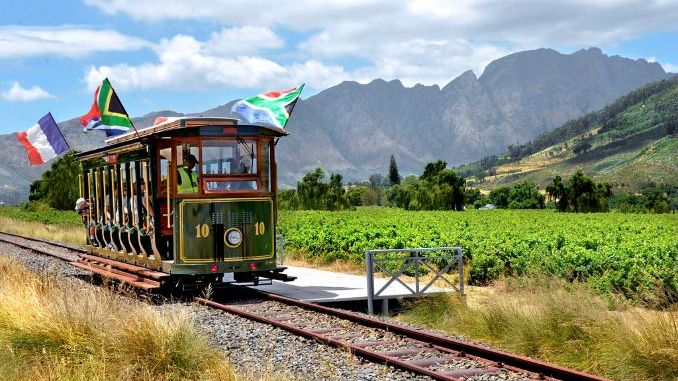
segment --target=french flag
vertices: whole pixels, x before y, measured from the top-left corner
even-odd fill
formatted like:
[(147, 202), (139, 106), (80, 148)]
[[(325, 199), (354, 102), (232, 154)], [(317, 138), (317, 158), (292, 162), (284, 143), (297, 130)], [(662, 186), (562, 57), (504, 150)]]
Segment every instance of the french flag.
[(31, 166), (43, 164), (60, 154), (66, 151), (70, 148), (53, 117), (50, 112), (40, 119), (37, 124), (25, 131), (22, 131), (17, 134), (18, 141), (23, 145), (27, 152), (29, 160)]

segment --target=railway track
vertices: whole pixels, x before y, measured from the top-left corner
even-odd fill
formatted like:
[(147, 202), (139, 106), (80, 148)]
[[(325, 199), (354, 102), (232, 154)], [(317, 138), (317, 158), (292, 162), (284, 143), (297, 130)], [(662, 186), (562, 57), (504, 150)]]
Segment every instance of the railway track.
[[(605, 378), (554, 365), (526, 357), (505, 352), (438, 334), (397, 324), (356, 313), (292, 299), (264, 292), (251, 290), (258, 296), (255, 300), (225, 304), (198, 297), (193, 298), (197, 303), (248, 319), (280, 328), (289, 332), (339, 348), (345, 349), (365, 359), (394, 366), (413, 373), (430, 377), (436, 380), (456, 381), (485, 380), (574, 380), (601, 381)], [(66, 244), (0, 232), (0, 241), (76, 264), (80, 254), (86, 253), (84, 249)], [(46, 249), (44, 245), (58, 247), (77, 254), (65, 254)], [(44, 247), (33, 247), (25, 241), (37, 243)]]

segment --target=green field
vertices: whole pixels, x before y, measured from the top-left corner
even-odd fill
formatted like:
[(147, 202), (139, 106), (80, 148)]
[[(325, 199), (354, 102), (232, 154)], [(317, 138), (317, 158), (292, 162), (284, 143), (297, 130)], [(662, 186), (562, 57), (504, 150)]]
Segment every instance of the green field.
[(52, 209), (45, 206), (32, 206), (30, 203), (25, 206), (0, 206), (0, 216), (28, 222), (38, 222), (43, 224), (65, 226), (82, 226), (82, 221), (79, 215), (73, 211), (61, 211)]
[(585, 281), (599, 291), (620, 293), (630, 299), (654, 305), (666, 305), (675, 301), (678, 290), (678, 216), (674, 214), (663, 215), (606, 213), (594, 214), (557, 213), (549, 210), (533, 211), (506, 210), (453, 212), (443, 211), (416, 212), (385, 208), (365, 208), (357, 211), (337, 212), (303, 211), (281, 211), (279, 218), (279, 232), (285, 235), (285, 246), (308, 260), (327, 263), (338, 260), (362, 263), (365, 251), (369, 249), (447, 246), (462, 246), (470, 262), (469, 283), (483, 285), (504, 275), (548, 274), (569, 280)]

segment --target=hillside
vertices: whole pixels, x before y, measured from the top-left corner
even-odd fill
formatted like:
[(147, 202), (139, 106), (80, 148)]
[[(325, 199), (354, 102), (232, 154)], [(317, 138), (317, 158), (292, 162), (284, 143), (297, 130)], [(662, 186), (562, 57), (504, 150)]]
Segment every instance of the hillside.
[(511, 146), (509, 150), (501, 154), (484, 158), (480, 161), (458, 167), (459, 172), (471, 177), (470, 183), (482, 188), (491, 188), (527, 179), (532, 180), (542, 187), (547, 185), (555, 175), (568, 176), (580, 169), (600, 181), (608, 182), (619, 188), (637, 190), (648, 184), (678, 186), (678, 141), (676, 137), (678, 130), (678, 75), (669, 79), (649, 84), (620, 98), (601, 110), (567, 122), (563, 126), (537, 137), (527, 144)]
[(292, 136), (279, 144), (281, 181), (295, 184), (297, 179), (318, 165), (342, 174), (347, 180), (366, 179), (373, 173), (385, 173), (391, 153), (395, 156), (402, 173), (421, 173), (426, 162), (442, 159), (455, 166), (505, 150), (509, 144), (525, 143), (539, 134), (557, 127), (568, 120), (598, 109), (644, 84), (664, 78), (666, 74), (660, 66), (645, 61), (605, 55), (598, 49), (592, 48), (565, 55), (551, 49), (540, 49), (512, 54), (491, 62), (479, 78), (469, 70), (443, 87), (418, 85), (408, 89), (398, 81), (377, 80), (365, 85), (347, 81), (311, 97), (299, 105), (289, 126)]
[[(295, 184), (300, 177), (317, 166), (342, 174), (346, 180), (364, 180), (374, 173), (385, 173), (391, 154), (395, 156), (402, 174), (420, 173), (426, 162), (442, 159), (453, 165), (465, 163), (505, 150), (508, 145), (523, 143), (572, 119), (598, 109), (641, 85), (667, 77), (660, 64), (606, 55), (595, 47), (565, 55), (549, 48), (515, 53), (491, 62), (479, 78), (469, 70), (443, 87), (417, 85), (408, 89), (398, 79), (388, 82), (378, 79), (366, 84), (344, 82), (300, 101), (288, 126), (290, 136), (281, 140), (278, 146), (279, 180), (282, 186)], [(0, 199), (14, 202), (27, 196), (30, 182), (39, 177), (46, 167), (29, 168), (23, 151), (13, 134), (0, 136)], [(83, 134), (75, 118), (59, 124), (73, 148), (83, 150), (103, 144), (103, 133)], [(157, 115), (181, 115), (173, 111), (152, 112), (134, 121), (138, 127), (148, 126)], [(207, 116), (230, 116), (230, 102), (197, 114)]]

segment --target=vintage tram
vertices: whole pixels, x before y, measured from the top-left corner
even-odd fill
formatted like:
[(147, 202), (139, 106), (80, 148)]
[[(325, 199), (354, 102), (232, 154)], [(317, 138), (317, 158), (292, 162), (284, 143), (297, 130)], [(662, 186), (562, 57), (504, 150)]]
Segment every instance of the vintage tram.
[(80, 195), (88, 202), (88, 208), (82, 213), (87, 232), (87, 251), (75, 265), (112, 278), (149, 290), (167, 287), (189, 289), (222, 284), (224, 273), (232, 273), (236, 282), (258, 282), (260, 277), (284, 280), (294, 279), (284, 275), (276, 260), (276, 181), (275, 144), (278, 138), (288, 134), (281, 128), (254, 125), (239, 125), (235, 119), (221, 118), (173, 118), (146, 128), (109, 139), (103, 147), (78, 154), (83, 170), (80, 180)]

